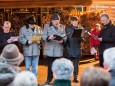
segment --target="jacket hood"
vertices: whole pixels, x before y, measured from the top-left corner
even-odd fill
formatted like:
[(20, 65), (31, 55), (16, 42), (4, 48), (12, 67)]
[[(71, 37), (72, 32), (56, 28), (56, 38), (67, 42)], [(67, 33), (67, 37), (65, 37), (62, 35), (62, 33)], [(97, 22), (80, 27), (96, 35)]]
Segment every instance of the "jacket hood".
[(0, 63), (0, 86), (6, 86), (12, 82), (17, 72), (18, 72), (16, 68), (15, 67), (8, 64), (2, 63)]

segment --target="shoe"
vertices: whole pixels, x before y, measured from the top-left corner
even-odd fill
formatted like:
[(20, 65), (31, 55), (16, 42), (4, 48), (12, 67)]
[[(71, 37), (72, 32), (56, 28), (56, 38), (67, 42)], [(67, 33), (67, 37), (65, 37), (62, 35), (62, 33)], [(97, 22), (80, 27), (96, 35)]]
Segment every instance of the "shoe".
[(73, 81), (74, 83), (78, 83), (79, 82), (78, 79), (74, 79)]

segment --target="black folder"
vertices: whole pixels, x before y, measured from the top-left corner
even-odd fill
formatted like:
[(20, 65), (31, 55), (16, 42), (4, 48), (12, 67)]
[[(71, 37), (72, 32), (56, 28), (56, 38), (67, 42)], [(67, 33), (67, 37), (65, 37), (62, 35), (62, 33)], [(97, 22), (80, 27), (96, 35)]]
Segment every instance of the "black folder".
[(77, 38), (81, 37), (82, 31), (84, 29), (74, 29), (72, 36), (72, 37)]
[(59, 41), (62, 40), (62, 37), (58, 35), (52, 35), (57, 38), (53, 39)]

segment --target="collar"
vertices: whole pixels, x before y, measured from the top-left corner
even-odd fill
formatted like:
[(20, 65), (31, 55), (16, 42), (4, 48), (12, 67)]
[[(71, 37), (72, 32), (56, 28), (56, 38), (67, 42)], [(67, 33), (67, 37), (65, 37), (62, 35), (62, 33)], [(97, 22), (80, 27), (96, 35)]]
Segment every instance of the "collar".
[(111, 21), (107, 24), (102, 26), (105, 28), (107, 28), (111, 26), (112, 25)]
[(71, 84), (71, 81), (70, 80), (58, 79), (57, 79), (53, 82), (56, 83), (64, 83)]

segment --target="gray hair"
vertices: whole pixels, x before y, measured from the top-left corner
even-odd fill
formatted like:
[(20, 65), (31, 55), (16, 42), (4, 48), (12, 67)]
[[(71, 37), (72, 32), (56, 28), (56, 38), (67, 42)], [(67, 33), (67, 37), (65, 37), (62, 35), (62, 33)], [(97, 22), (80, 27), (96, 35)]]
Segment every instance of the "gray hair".
[(52, 66), (52, 70), (56, 77), (54, 78), (59, 79), (63, 79), (67, 80), (71, 78), (73, 74), (73, 70), (74, 68), (72, 62), (70, 60), (63, 58), (59, 59), (58, 59), (53, 62)]
[(38, 85), (37, 80), (36, 76), (32, 73), (33, 72), (28, 71), (23, 71), (18, 74), (16, 76), (12, 84), (12, 86), (38, 86), (37, 83)]
[(106, 66), (109, 67), (110, 71), (112, 69), (115, 69), (115, 47), (107, 49), (106, 49), (103, 54), (104, 60), (104, 65), (108, 65)]
[(105, 13), (104, 13), (99, 16), (101, 17), (105, 17), (109, 19), (110, 19), (109, 15)]
[(100, 67), (88, 66), (90, 67), (85, 68), (81, 75), (80, 86), (109, 86), (110, 81), (111, 77), (109, 73), (110, 72), (108, 72), (102, 68)]

